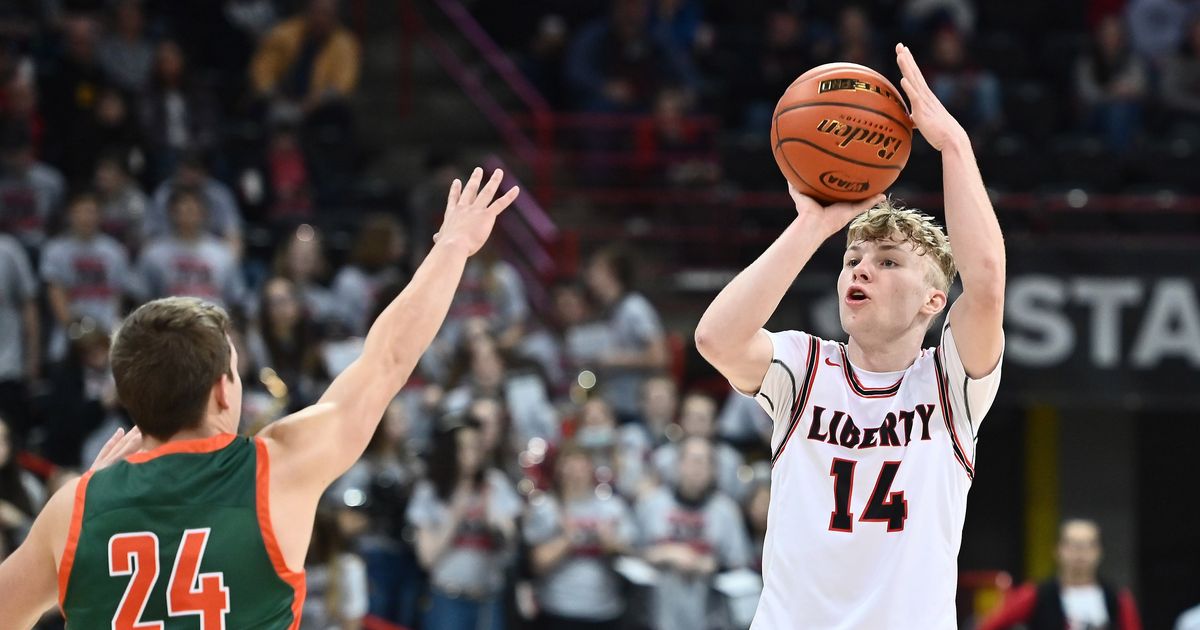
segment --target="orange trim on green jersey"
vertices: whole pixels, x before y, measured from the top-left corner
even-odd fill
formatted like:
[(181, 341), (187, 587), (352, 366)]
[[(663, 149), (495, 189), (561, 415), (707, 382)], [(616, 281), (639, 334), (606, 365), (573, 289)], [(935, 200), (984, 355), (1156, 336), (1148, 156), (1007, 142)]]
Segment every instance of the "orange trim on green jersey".
[(76, 488), (70, 524), (63, 554), (60, 560), (58, 574), (58, 602), (61, 611), (64, 603), (81, 531), (86, 495), (86, 489), (94, 471), (88, 471), (80, 479)]
[(169, 441), (149, 451), (135, 453), (126, 457), (125, 461), (135, 464), (143, 463), (164, 455), (186, 453), (207, 453), (217, 451), (227, 447), (237, 436), (229, 433), (223, 433), (211, 437), (194, 439)]
[(294, 594), (292, 605), (293, 621), (287, 630), (295, 630), (299, 628), (306, 592), (305, 573), (294, 571), (288, 568), (274, 532), (270, 513), (269, 492), (270, 484), (269, 459), (268, 450), (264, 441), (260, 438), (253, 438), (257, 449), (256, 492), (256, 506), (259, 525), (268, 555), (279, 577), (293, 588)]

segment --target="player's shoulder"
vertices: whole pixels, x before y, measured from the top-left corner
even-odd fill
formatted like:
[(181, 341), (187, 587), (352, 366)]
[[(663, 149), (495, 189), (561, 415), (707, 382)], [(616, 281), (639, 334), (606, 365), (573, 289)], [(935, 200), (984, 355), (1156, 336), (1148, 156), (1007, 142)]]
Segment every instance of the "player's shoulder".
[(841, 342), (822, 338), (811, 333), (800, 330), (791, 330), (771, 331), (766, 331), (772, 342), (775, 359), (785, 359), (791, 357), (805, 357), (814, 352), (817, 356), (830, 356), (838, 353), (843, 345)]

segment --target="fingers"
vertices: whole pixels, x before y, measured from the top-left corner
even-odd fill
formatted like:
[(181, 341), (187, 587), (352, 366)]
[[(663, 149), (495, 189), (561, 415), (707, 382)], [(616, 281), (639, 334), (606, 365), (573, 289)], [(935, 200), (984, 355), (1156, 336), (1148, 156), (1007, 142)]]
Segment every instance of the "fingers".
[(453, 207), (457, 204), (463, 189), (462, 181), (456, 178), (451, 185), (448, 196), (447, 206), (447, 210)]
[(514, 186), (498, 199), (489, 206), (488, 210), (494, 214), (498, 214), (507, 208), (520, 195), (520, 187)]
[(483, 172), (482, 168), (476, 167), (464, 188), (459, 199), (464, 203), (469, 204), (473, 203), (478, 195), (480, 184), (482, 180)]
[(477, 197), (477, 201), (481, 201), (485, 205), (490, 204), (503, 178), (504, 174), (501, 169), (496, 169)]
[(909, 48), (901, 43), (896, 46), (897, 58), (897, 62), (901, 70), (903, 76), (909, 80), (911, 86), (923, 90), (929, 90), (928, 86)]
[(117, 429), (111, 437), (106, 442), (102, 447), (97, 457), (97, 460), (104, 460), (116, 445), (125, 435), (125, 431), (123, 427)]

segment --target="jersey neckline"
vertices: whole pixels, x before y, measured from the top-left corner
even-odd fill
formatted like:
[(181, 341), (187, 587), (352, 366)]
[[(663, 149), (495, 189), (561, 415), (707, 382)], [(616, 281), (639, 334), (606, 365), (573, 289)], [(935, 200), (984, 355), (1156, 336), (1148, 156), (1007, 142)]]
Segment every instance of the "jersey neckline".
[(169, 441), (151, 450), (132, 454), (126, 457), (125, 461), (135, 464), (143, 463), (165, 455), (187, 453), (208, 453), (220, 450), (229, 445), (237, 436), (230, 433), (224, 433), (213, 436), (202, 438)]

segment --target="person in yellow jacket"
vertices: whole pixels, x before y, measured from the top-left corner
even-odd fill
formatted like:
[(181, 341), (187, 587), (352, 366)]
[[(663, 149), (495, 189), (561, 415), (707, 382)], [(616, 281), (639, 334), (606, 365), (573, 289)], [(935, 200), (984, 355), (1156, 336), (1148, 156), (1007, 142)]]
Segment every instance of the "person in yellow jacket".
[(355, 89), (359, 79), (361, 55), (360, 45), (353, 34), (338, 20), (336, 0), (311, 0), (305, 12), (281, 23), (270, 30), (263, 39), (251, 62), (250, 79), (257, 96), (266, 99), (281, 99), (294, 103), (305, 116), (325, 105), (346, 100)]

